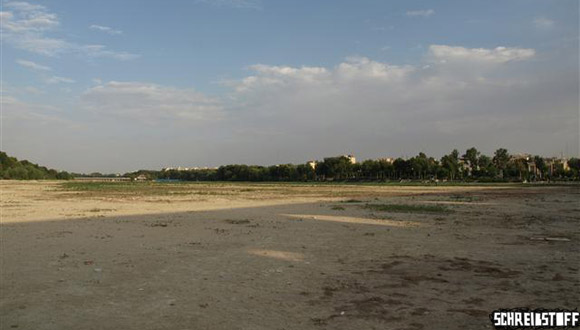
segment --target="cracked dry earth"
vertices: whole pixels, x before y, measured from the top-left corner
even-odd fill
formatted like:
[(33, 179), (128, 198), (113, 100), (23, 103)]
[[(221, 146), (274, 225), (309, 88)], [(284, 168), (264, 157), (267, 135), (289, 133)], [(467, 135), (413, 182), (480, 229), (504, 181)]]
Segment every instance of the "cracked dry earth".
[[(580, 302), (579, 249), (580, 192), (577, 186), (489, 186), (427, 187), (336, 185), (238, 184), (144, 185), (118, 195), (107, 191), (81, 193), (68, 191), (55, 182), (2, 182), (0, 304), (0, 329), (493, 329), (488, 315), (495, 309), (516, 307), (576, 309)], [(406, 213), (366, 207), (369, 203), (381, 205), (407, 205)], [(445, 208), (435, 212), (414, 206), (436, 205)]]

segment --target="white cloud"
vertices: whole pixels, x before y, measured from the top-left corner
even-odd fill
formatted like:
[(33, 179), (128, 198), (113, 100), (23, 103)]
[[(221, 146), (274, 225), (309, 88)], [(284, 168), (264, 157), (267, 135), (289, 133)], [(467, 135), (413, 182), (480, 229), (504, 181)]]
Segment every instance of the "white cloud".
[(260, 0), (196, 0), (196, 2), (201, 3), (209, 4), (220, 7), (242, 8), (255, 9), (260, 9), (262, 8)]
[(0, 84), (2, 87), (2, 91), (1, 89), (0, 94), (3, 96), (12, 96), (17, 95), (30, 96), (31, 94), (38, 95), (42, 94), (45, 92), (33, 86), (13, 86), (10, 84), (3, 81)]
[(46, 79), (46, 83), (50, 84), (69, 83), (75, 83), (75, 80), (74, 80), (70, 78), (58, 76), (52, 76)]
[(302, 77), (323, 74), (327, 72), (325, 68), (317, 67), (310, 67), (294, 68), (287, 66), (271, 66), (258, 64), (249, 67), (253, 70), (263, 74), (267, 74), (277, 76), (287, 76)]
[(429, 55), (435, 60), (443, 63), (451, 61), (459, 61), (487, 63), (503, 63), (511, 61), (516, 61), (528, 59), (535, 55), (535, 50), (523, 48), (497, 47), (493, 49), (477, 48), (467, 48), (458, 46), (436, 45), (431, 45), (429, 48)]
[(540, 29), (551, 29), (555, 24), (555, 22), (554, 21), (544, 17), (538, 17), (533, 20), (535, 26)]
[(5, 2), (4, 7), (8, 10), (0, 12), (1, 26), (3, 32), (2, 39), (16, 48), (25, 50), (30, 52), (47, 56), (56, 56), (67, 53), (71, 53), (91, 57), (104, 57), (122, 60), (130, 60), (138, 57), (138, 55), (129, 53), (110, 50), (101, 45), (86, 45), (73, 43), (61, 38), (48, 37), (47, 33), (54, 33), (60, 24), (59, 18), (56, 14), (49, 12), (45, 6), (32, 4), (25, 2)]
[[(49, 124), (65, 124), (70, 127), (74, 126), (78, 126), (70, 120), (63, 117), (59, 108), (49, 105), (26, 102), (9, 95), (5, 95), (0, 99), (3, 109), (3, 119), (12, 124), (13, 121), (16, 121), (31, 123), (36, 126), (43, 126)], [(5, 128), (15, 128), (11, 125), (5, 125)], [(14, 136), (13, 134), (6, 134), (5, 137)]]
[(38, 64), (32, 61), (31, 61), (19, 59), (15, 61), (17, 62), (16, 63), (26, 68), (38, 71), (52, 71), (52, 69), (50, 67)]
[(105, 46), (101, 45), (86, 45), (78, 48), (79, 51), (89, 57), (98, 58), (111, 58), (119, 60), (130, 60), (135, 59), (139, 57), (139, 55), (134, 54), (126, 52), (120, 52), (108, 50)]
[(24, 32), (40, 32), (53, 29), (59, 25), (58, 17), (55, 14), (47, 12), (45, 6), (30, 4), (26, 2), (5, 2), (4, 7), (12, 10), (15, 12), (5, 11), (2, 12), (2, 27), (5, 31), (21, 33)]
[(32, 61), (17, 59), (16, 63), (26, 68), (36, 71), (40, 74), (46, 84), (56, 84), (65, 83), (69, 84), (74, 83), (76, 81), (70, 78), (53, 75), (48, 77), (45, 73), (53, 71), (51, 70), (53, 69), (47, 66), (41, 65)]
[(334, 72), (339, 76), (345, 79), (379, 79), (388, 82), (400, 81), (409, 75), (415, 69), (411, 66), (399, 66), (373, 61), (365, 57), (349, 57), (346, 62), (341, 63)]
[[(31, 157), (35, 159), (44, 155), (49, 157), (49, 162), (39, 162), (46, 166), (50, 166), (66, 155), (69, 150), (56, 157), (52, 153), (71, 148), (71, 136), (80, 137), (87, 131), (84, 124), (68, 118), (61, 108), (49, 105), (44, 102), (33, 102), (25, 101), (10, 95), (3, 95), (0, 99), (3, 125), (2, 136), (4, 150), (23, 158)], [(21, 92), (23, 97), (29, 97), (28, 93)], [(27, 151), (32, 151), (25, 157)]]
[(415, 70), (412, 66), (397, 66), (373, 61), (365, 57), (349, 57), (342, 63), (330, 70), (323, 67), (304, 67), (297, 68), (286, 66), (272, 66), (261, 64), (253, 65), (248, 67), (257, 74), (249, 76), (238, 82), (233, 84), (237, 92), (242, 92), (254, 89), (262, 89), (267, 86), (289, 87), (297, 83), (304, 84), (308, 84), (313, 87), (321, 85), (336, 85), (359, 81), (363, 81), (379, 80), (385, 82), (394, 82), (402, 80)]
[[(467, 147), (472, 144), (482, 148), (549, 145), (544, 138), (552, 131), (571, 132), (577, 120), (577, 96), (574, 91), (577, 84), (572, 76), (547, 78), (535, 73), (538, 63), (524, 61), (534, 57), (534, 49), (502, 47), (486, 49), (433, 45), (422, 60), (412, 65), (396, 65), (373, 60), (365, 57), (351, 57), (333, 67), (308, 67), (256, 65), (250, 67), (251, 74), (229, 84), (234, 88), (227, 108), (230, 125), (219, 129), (233, 132), (239, 152), (233, 148), (228, 150), (231, 159), (244, 159), (246, 153), (259, 143), (265, 161), (278, 153), (288, 155), (285, 160), (314, 158), (347, 152), (364, 153), (360, 157), (369, 157), (381, 152), (396, 153), (398, 148), (412, 154), (421, 148), (436, 155), (454, 147)], [(546, 109), (560, 113), (558, 119), (547, 121), (545, 126), (537, 125), (547, 114)], [(561, 138), (551, 140), (552, 146), (566, 140), (563, 133)], [(512, 65), (513, 61), (521, 61), (521, 65)]]
[(73, 49), (73, 45), (61, 39), (48, 38), (46, 37), (26, 34), (24, 35), (7, 34), (6, 39), (17, 48), (25, 50), (34, 53), (47, 56), (57, 56), (64, 53), (69, 52)]
[(119, 30), (106, 26), (98, 25), (94, 24), (89, 27), (92, 31), (93, 30), (104, 32), (111, 35), (119, 35), (123, 33), (121, 30)]
[(85, 91), (81, 98), (81, 102), (85, 108), (102, 115), (131, 119), (144, 122), (155, 123), (160, 120), (173, 120), (206, 121), (219, 119), (222, 114), (222, 105), (220, 101), (190, 89), (182, 89), (141, 82), (123, 82), (111, 81), (105, 84), (92, 87)]
[(425, 10), (419, 10), (407, 11), (406, 14), (407, 16), (414, 17), (420, 16), (423, 17), (428, 17), (434, 14), (435, 14), (435, 10), (431, 9), (427, 9)]
[(37, 95), (44, 94), (45, 92), (35, 87), (31, 86), (26, 86), (28, 87), (24, 87), (23, 90), (27, 95), (33, 94)]
[(46, 7), (39, 5), (35, 5), (25, 2), (5, 2), (4, 7), (10, 11), (4, 11), (0, 12), (1, 22), (1, 27), (3, 31), (3, 41), (6, 40), (18, 48), (45, 55), (56, 55), (64, 49), (68, 47), (68, 43), (60, 39), (49, 38), (44, 35), (46, 32), (54, 29), (60, 25), (58, 17), (54, 14), (47, 11)]
[(7, 2), (3, 5), (8, 8), (15, 9), (28, 12), (42, 12), (46, 9), (45, 7), (41, 5), (31, 4), (27, 2), (19, 1), (10, 1), (12, 2)]

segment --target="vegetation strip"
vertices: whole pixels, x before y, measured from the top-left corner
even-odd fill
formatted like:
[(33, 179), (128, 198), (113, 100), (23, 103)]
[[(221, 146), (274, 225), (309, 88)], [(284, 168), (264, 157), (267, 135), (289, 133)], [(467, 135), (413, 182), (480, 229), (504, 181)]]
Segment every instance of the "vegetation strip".
[(398, 204), (365, 204), (362, 208), (369, 209), (375, 211), (387, 212), (406, 213), (450, 213), (454, 211), (444, 206), (438, 205), (420, 205)]

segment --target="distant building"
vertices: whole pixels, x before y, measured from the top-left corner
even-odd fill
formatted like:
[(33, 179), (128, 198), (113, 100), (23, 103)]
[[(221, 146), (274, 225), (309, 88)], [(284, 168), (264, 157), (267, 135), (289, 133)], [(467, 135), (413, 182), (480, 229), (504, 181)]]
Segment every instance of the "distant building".
[(150, 180), (150, 178), (144, 174), (140, 174), (140, 175), (134, 178), (133, 180), (136, 181), (145, 181)]
[(464, 172), (468, 174), (467, 175), (471, 176), (473, 172), (474, 171), (479, 170), (479, 165), (476, 164), (476, 165), (472, 167), (467, 158), (463, 157), (460, 157), (458, 160), (459, 169)]
[(214, 170), (218, 168), (216, 167), (184, 167), (178, 166), (180, 167), (170, 167), (162, 168), (163, 173), (164, 172), (169, 171), (186, 171), (205, 170)]
[[(524, 153), (515, 154), (510, 157), (510, 162), (520, 162), (526, 165), (527, 172), (538, 177), (542, 177), (542, 173), (541, 169), (537, 168), (534, 156)], [(570, 168), (568, 164), (568, 160), (564, 158), (553, 157), (549, 158), (543, 158), (545, 164), (547, 168), (547, 172), (543, 174), (553, 175), (560, 169), (566, 171), (568, 171)]]
[(519, 154), (514, 154), (510, 156), (510, 162), (515, 163), (519, 162), (525, 165), (527, 172), (535, 176), (539, 176), (539, 174), (540, 174), (533, 157), (531, 154), (523, 153), (517, 153)]
[(179, 166), (180, 167), (171, 167), (163, 168), (162, 171), (180, 171), (187, 171), (191, 169), (187, 167), (183, 167)]
[(552, 175), (560, 168), (565, 171), (568, 171), (570, 168), (568, 164), (568, 160), (564, 158), (553, 157), (551, 158), (544, 158), (545, 163), (548, 168), (548, 172), (551, 176)]
[(531, 154), (523, 153), (517, 153), (519, 154), (514, 154), (510, 156), (510, 161), (523, 160), (528, 161), (533, 160), (533, 156)]
[(92, 177), (88, 176), (90, 177), (74, 177), (75, 182), (76, 181), (80, 181), (101, 182), (114, 182), (129, 181), (132, 180), (128, 177), (116, 177), (118, 176), (112, 177)]
[(356, 164), (356, 158), (352, 155), (343, 155), (343, 157), (347, 158), (350, 162), (352, 164)]
[(388, 157), (386, 158), (379, 158), (378, 161), (385, 162), (391, 164), (393, 164), (395, 160), (395, 158)]

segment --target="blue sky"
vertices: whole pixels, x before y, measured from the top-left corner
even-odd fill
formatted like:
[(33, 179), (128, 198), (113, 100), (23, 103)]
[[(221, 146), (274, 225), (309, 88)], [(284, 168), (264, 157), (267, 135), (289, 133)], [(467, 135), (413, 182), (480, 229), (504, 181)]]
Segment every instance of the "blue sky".
[(141, 1), (72, 1), (2, 2), (2, 42), (3, 150), (17, 156), (62, 169), (77, 171), (120, 171), (178, 165), (189, 166), (212, 166), (228, 163), (297, 163), (336, 154), (353, 153), (361, 158), (414, 155), (421, 150), (438, 157), (447, 151), (475, 146), (487, 153), (504, 146), (513, 152), (578, 155), (578, 1), (559, 0), (459, 1), (262, 1), (245, 0)]

